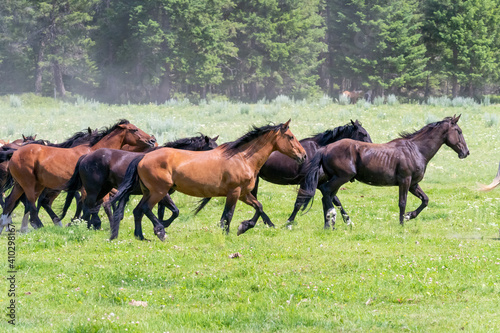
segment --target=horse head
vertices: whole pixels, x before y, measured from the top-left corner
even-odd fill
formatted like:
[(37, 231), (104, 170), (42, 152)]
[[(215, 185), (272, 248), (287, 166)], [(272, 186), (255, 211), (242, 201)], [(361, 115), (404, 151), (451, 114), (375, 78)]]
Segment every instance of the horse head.
[(290, 120), (280, 126), (279, 132), (277, 136), (276, 146), (278, 151), (294, 159), (299, 163), (303, 163), (306, 158), (306, 153), (303, 147), (290, 130), (289, 127)]
[(469, 150), (466, 143), (461, 130), (457, 123), (461, 116), (460, 114), (458, 117), (456, 115), (445, 119), (448, 120), (447, 124), (449, 124), (448, 130), (446, 132), (445, 144), (454, 150), (458, 155), (460, 159), (466, 158), (469, 154)]

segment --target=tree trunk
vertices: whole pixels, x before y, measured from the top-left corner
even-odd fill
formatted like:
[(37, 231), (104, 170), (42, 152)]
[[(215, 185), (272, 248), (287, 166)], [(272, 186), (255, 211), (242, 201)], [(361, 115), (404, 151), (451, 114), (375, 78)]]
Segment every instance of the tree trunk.
[(458, 63), (458, 51), (455, 47), (453, 50), (453, 65), (452, 84), (452, 97), (454, 98), (458, 96), (458, 80), (456, 74)]
[(52, 65), (53, 67), (54, 81), (56, 89), (56, 90), (61, 98), (65, 97), (66, 92), (62, 76), (62, 73), (59, 62), (56, 60), (54, 60)]
[(159, 103), (163, 103), (171, 99), (171, 81), (169, 76), (170, 74), (169, 70), (166, 70), (164, 74), (162, 75), (160, 84), (158, 88), (157, 100)]
[(42, 35), (36, 57), (35, 70), (35, 94), (40, 95), (42, 91), (42, 78), (43, 68), (42, 63), (44, 59), (45, 43), (44, 38)]

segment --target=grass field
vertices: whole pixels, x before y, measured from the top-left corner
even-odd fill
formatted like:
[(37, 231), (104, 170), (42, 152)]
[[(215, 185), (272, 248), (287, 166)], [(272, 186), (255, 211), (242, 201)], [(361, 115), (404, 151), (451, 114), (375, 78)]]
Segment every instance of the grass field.
[[(191, 212), (198, 199), (176, 193), (172, 196), (182, 213), (167, 231), (167, 242), (161, 242), (153, 235), (151, 223), (144, 219), (144, 234), (151, 242), (134, 240), (132, 210), (138, 198), (133, 199), (127, 210), (118, 240), (109, 242), (109, 224), (103, 215), (103, 231), (88, 231), (84, 223), (68, 228), (54, 227), (45, 212), (40, 213), (45, 228), (16, 236), (16, 326), (12, 327), (4, 316), (0, 322), (0, 332), (7, 329), (25, 332), (192, 332), (203, 331), (244, 332), (328, 332), (337, 331), (500, 332), (500, 265), (499, 234), (500, 190), (485, 193), (477, 191), (477, 183), (489, 183), (496, 174), (500, 157), (499, 106), (472, 105), (449, 107), (422, 105), (337, 105), (324, 99), (314, 102), (294, 102), (284, 98), (274, 102), (251, 105), (213, 102), (197, 106), (172, 101), (165, 105), (137, 105), (111, 106), (83, 100), (70, 104), (24, 95), (15, 104), (9, 96), (0, 98), (0, 138), (12, 140), (28, 134), (59, 142), (83, 128), (109, 126), (124, 117), (164, 142), (201, 132), (211, 136), (220, 135), (219, 143), (233, 140), (246, 133), (252, 125), (283, 122), (292, 117), (291, 129), (300, 139), (358, 118), (376, 143), (386, 142), (397, 137), (399, 132), (416, 130), (428, 123), (456, 114), (462, 114), (459, 124), (470, 149), (470, 156), (462, 161), (445, 145), (430, 163), (421, 186), (430, 198), (429, 206), (414, 220), (401, 227), (398, 222), (397, 188), (378, 188), (356, 182), (346, 184), (339, 196), (355, 225), (352, 229), (338, 219), (335, 231), (324, 230), (319, 193), (309, 213), (298, 216), (293, 231), (283, 228), (295, 198), (297, 188), (261, 182), (259, 199), (277, 228), (269, 229), (260, 221), (255, 228), (240, 236), (236, 236), (237, 225), (254, 214), (249, 206), (238, 202), (229, 235), (224, 236), (218, 226), (224, 203), (224, 198), (216, 198), (196, 217)], [(5, 282), (8, 276), (7, 235), (0, 235), (0, 275)], [(0, 308), (7, 314), (9, 281), (0, 284)], [(18, 208), (13, 219), (16, 229), (20, 228), (22, 209)], [(421, 202), (410, 195), (407, 209), (412, 210)]]

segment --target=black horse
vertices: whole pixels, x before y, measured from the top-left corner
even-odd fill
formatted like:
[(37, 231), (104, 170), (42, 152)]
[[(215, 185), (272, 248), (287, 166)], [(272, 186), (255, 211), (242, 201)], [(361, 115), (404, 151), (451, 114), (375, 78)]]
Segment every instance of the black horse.
[[(100, 207), (104, 202), (104, 207), (109, 219), (111, 219), (111, 210), (107, 203), (106, 197), (112, 190), (120, 185), (125, 175), (127, 168), (132, 160), (154, 150), (166, 147), (186, 150), (199, 151), (209, 150), (217, 147), (216, 141), (218, 137), (213, 138), (200, 134), (199, 136), (181, 139), (167, 143), (160, 147), (152, 148), (142, 153), (105, 148), (99, 149), (87, 155), (82, 156), (76, 164), (75, 171), (71, 178), (66, 185), (64, 190), (68, 192), (62, 214), (62, 218), (65, 216), (73, 198), (82, 187), (86, 194), (83, 203), (83, 214), (82, 218), (88, 222), (88, 228), (92, 226), (96, 229), (100, 229), (101, 225), (101, 221), (98, 215)], [(175, 219), (178, 215), (178, 209), (174, 206), (170, 205), (170, 200), (167, 198), (159, 203), (159, 217), (163, 218), (165, 206), (172, 211), (172, 216), (169, 220)], [(131, 194), (142, 194), (139, 182), (135, 184), (134, 190)]]
[[(275, 150), (270, 156), (266, 162), (260, 170), (255, 186), (251, 193), (257, 198), (259, 179), (261, 178), (269, 182), (280, 185), (298, 185), (302, 188), (307, 169), (308, 163), (298, 164), (291, 158)], [(346, 138), (366, 142), (372, 142), (370, 136), (358, 120), (352, 121), (348, 124), (337, 127), (304, 139), (299, 140), (306, 152), (308, 157), (314, 156), (319, 149), (333, 142)], [(290, 229), (302, 204), (301, 198), (297, 198), (293, 211), (287, 221), (287, 225)], [(337, 197), (333, 196), (333, 203), (340, 208), (345, 222), (350, 224), (350, 220)], [(198, 213), (208, 202), (211, 198), (201, 199), (200, 204), (194, 213)], [(325, 217), (325, 228), (329, 227), (328, 221)], [(320, 184), (326, 180), (321, 177)], [(245, 232), (239, 229), (238, 234)], [(251, 220), (256, 220), (255, 216)]]
[[(304, 209), (314, 194), (317, 187), (323, 195), (323, 207), (326, 212), (325, 217), (331, 219), (334, 226), (335, 209), (331, 203), (331, 198), (336, 195), (340, 187), (348, 181), (357, 180), (370, 185), (381, 186), (399, 186), (399, 208), (400, 212), (399, 221), (402, 226), (405, 220), (414, 219), (428, 205), (428, 197), (419, 186), (419, 182), (423, 179), (427, 165), (444, 143), (458, 153), (458, 158), (463, 159), (469, 155), (469, 151), (461, 130), (457, 123), (460, 117), (452, 116), (438, 122), (432, 123), (413, 133), (402, 133), (399, 138), (384, 144), (363, 143), (347, 139), (333, 143), (319, 150), (313, 159), (309, 161), (310, 166), (306, 177), (304, 189), (299, 194), (303, 196)], [(405, 213), (408, 191), (421, 200), (421, 205), (414, 211)], [(317, 186), (321, 171), (327, 176), (328, 181)]]

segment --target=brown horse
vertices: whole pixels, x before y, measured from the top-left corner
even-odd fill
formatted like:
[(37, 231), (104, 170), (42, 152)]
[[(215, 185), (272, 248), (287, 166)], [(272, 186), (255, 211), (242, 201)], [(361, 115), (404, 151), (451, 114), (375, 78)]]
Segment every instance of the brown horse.
[(163, 226), (150, 210), (167, 195), (171, 188), (188, 195), (205, 198), (210, 197), (226, 197), (226, 202), (220, 224), (227, 234), (237, 201), (240, 200), (254, 208), (258, 213), (255, 219), (243, 222), (239, 227), (239, 231), (248, 229), (253, 227), (260, 216), (272, 226), (270, 219), (263, 211), (261, 203), (250, 193), (255, 184), (257, 174), (272, 152), (277, 150), (301, 163), (306, 159), (306, 152), (289, 129), (290, 120), (284, 124), (255, 128), (234, 142), (224, 144), (210, 151), (197, 152), (164, 148), (147, 154), (135, 160), (130, 164), (125, 177), (112, 202), (119, 202), (119, 207), (115, 212), (111, 229), (111, 239), (117, 238), (120, 220), (120, 201), (124, 198), (138, 176), (141, 182), (143, 197), (134, 211), (136, 229), (134, 234), (139, 237), (142, 233), (141, 221), (144, 214), (153, 222), (155, 234), (163, 241), (165, 237), (165, 231)]
[(349, 98), (351, 104), (356, 104), (358, 100), (358, 99), (363, 98), (363, 91), (359, 90), (356, 90), (351, 92), (349, 91), (345, 91), (341, 94)]
[[(12, 155), (15, 150), (16, 150), (24, 144), (34, 141), (36, 139), (36, 135), (34, 136), (24, 136), (23, 134), (23, 139), (17, 139), (12, 142), (8, 142), (4, 144), (1, 148), (0, 154), (4, 154), (6, 158), (0, 158), (0, 188), (3, 188), (9, 185), (5, 184), (10, 180), (8, 169), (8, 161)], [(0, 205), (3, 209), (4, 205), (3, 195), (5, 194), (1, 190), (0, 197)]]
[[(458, 158), (463, 159), (469, 155), (469, 151), (461, 130), (457, 123), (460, 116), (446, 118), (439, 122), (432, 123), (413, 133), (403, 133), (399, 138), (384, 144), (376, 144), (344, 139), (326, 146), (320, 150), (310, 161), (311, 167), (306, 177), (306, 184), (302, 193), (305, 198), (303, 207), (305, 208), (307, 204), (314, 195), (321, 168), (328, 177), (328, 181), (318, 186), (323, 195), (323, 204), (334, 226), (336, 213), (332, 203), (331, 198), (336, 195), (340, 187), (348, 181), (357, 180), (370, 185), (381, 186), (399, 186), (399, 196), (400, 224), (403, 225), (404, 221), (415, 218), (428, 205), (428, 197), (419, 186), (419, 182), (423, 179), (427, 164), (444, 143), (458, 153)], [(421, 200), (421, 205), (414, 211), (405, 213), (408, 191)]]
[[(71, 178), (76, 164), (80, 156), (103, 147), (120, 149), (124, 144), (141, 146), (146, 149), (155, 145), (156, 140), (126, 120), (122, 120), (112, 127), (93, 133), (89, 143), (80, 145), (70, 148), (64, 148), (48, 146), (37, 144), (30, 144), (23, 146), (14, 152), (9, 162), (9, 171), (16, 182), (10, 195), (6, 198), (5, 207), (0, 222), (0, 233), (4, 227), (12, 222), (11, 214), (17, 201), (25, 193), (30, 213), (30, 223), (35, 229), (44, 226), (39, 219), (35, 203), (38, 197), (45, 188), (60, 189)], [(62, 226), (60, 220), (57, 225)]]
[(498, 169), (496, 177), (494, 178), (492, 182), (488, 185), (479, 184), (480, 186), (480, 190), (483, 191), (487, 192), (492, 190), (498, 186), (499, 184), (500, 186), (500, 164)]

